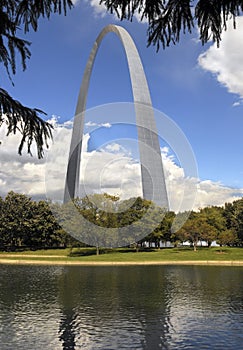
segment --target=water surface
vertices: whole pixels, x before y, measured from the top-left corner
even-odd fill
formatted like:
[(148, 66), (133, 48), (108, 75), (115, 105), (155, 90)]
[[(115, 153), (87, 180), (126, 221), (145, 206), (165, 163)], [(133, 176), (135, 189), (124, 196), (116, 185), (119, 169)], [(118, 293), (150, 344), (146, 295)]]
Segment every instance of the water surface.
[(243, 267), (201, 266), (118, 266), (111, 267), (31, 266), (0, 265), (0, 350), (34, 350), (101, 349), (105, 350), (128, 349), (147, 349), (151, 350), (162, 349), (220, 349), (242, 349), (243, 339)]

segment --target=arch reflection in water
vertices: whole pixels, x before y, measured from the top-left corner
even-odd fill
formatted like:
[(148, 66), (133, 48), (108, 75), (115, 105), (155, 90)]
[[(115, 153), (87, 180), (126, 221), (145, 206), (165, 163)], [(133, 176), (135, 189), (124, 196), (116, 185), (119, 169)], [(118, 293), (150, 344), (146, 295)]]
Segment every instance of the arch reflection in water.
[(169, 329), (169, 304), (167, 300), (168, 293), (166, 285), (166, 280), (163, 271), (157, 270), (152, 274), (148, 273), (145, 280), (143, 268), (109, 268), (89, 267), (83, 269), (81, 274), (79, 268), (67, 268), (67, 273), (63, 275), (59, 282), (59, 298), (61, 313), (60, 330), (61, 334), (59, 338), (62, 342), (63, 350), (82, 349), (161, 349), (161, 345), (166, 346)]
[(74, 350), (76, 344), (75, 340), (76, 336), (75, 331), (76, 326), (75, 325), (75, 321), (77, 316), (73, 310), (74, 309), (64, 307), (61, 311), (59, 334), (60, 334), (59, 339), (62, 343), (63, 347), (63, 350)]

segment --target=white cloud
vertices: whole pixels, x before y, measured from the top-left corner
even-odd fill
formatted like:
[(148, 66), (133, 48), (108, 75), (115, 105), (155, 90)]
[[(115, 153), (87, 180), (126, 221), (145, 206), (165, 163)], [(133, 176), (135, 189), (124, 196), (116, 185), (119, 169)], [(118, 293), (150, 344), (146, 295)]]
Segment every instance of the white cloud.
[[(162, 156), (169, 200), (171, 209), (175, 211), (175, 212), (183, 210), (190, 210), (193, 203), (193, 210), (197, 210), (200, 208), (213, 205), (220, 206), (227, 202), (231, 202), (240, 198), (243, 196), (243, 189), (236, 189), (224, 186), (219, 182), (214, 182), (210, 180), (203, 181), (193, 178), (185, 177), (184, 171), (175, 161), (174, 156), (169, 155), (169, 151), (166, 147), (162, 149)], [(196, 185), (197, 189), (196, 197), (194, 200), (192, 190)], [(184, 208), (180, 207), (182, 198), (184, 198)]]
[(79, 4), (81, 0), (72, 0), (72, 2), (74, 6)]
[(98, 124), (94, 122), (89, 121), (85, 123), (85, 126), (90, 127), (97, 126)]
[(243, 101), (243, 100), (239, 100), (239, 101), (234, 102), (232, 106), (234, 107), (238, 107), (238, 106), (242, 105)]
[(199, 56), (198, 61), (199, 65), (205, 70), (212, 72), (215, 76), (219, 83), (226, 87), (230, 93), (238, 94), (243, 99), (243, 71), (242, 67), (243, 57), (243, 43), (242, 39), (243, 33), (243, 17), (238, 17), (236, 21), (237, 23), (236, 29), (233, 29), (231, 23), (229, 23), (227, 31), (223, 32), (222, 36), (222, 40), (218, 49), (215, 43), (206, 51)]
[(206, 181), (201, 181), (199, 184), (198, 189), (198, 193), (196, 203), (195, 203), (198, 209), (199, 208), (206, 206), (213, 205), (219, 206), (225, 203), (226, 202), (231, 202), (238, 199), (243, 196), (243, 189), (236, 189), (224, 186), (219, 182), (215, 182), (208, 180)]
[(12, 190), (16, 192), (23, 192), (29, 195), (38, 195), (44, 191), (44, 166), (45, 168), (44, 160), (38, 160), (36, 156), (36, 152), (33, 150), (34, 157), (24, 154), (21, 156), (18, 155), (17, 151), (20, 140), (20, 136), (18, 134), (14, 135), (10, 135), (6, 138), (6, 130), (3, 125), (0, 129), (0, 138), (2, 142), (0, 146), (0, 196), (4, 196), (8, 191)]
[(140, 169), (139, 163), (135, 162), (132, 158), (112, 151), (102, 150), (103, 151), (84, 152), (82, 161), (83, 163), (83, 170), (81, 173), (81, 180), (86, 191), (96, 193), (106, 192), (117, 195), (124, 199), (135, 196), (141, 196), (142, 192), (141, 190)]
[(116, 157), (132, 157), (131, 144), (125, 143), (125, 146), (119, 143), (114, 142), (110, 142), (112, 143), (109, 143), (100, 149), (100, 151), (107, 153), (116, 154)]
[(108, 151), (113, 152), (118, 152), (122, 150), (122, 146), (120, 144), (116, 143), (111, 143), (113, 144), (109, 144), (104, 148)]
[[(3, 196), (11, 190), (29, 195), (33, 198), (45, 198), (62, 200), (71, 133), (71, 128), (64, 126), (57, 123), (54, 134), (54, 142), (45, 159), (39, 160), (35, 157), (31, 157), (27, 155), (19, 156), (17, 152), (18, 136), (4, 137), (4, 127), (0, 128), (0, 139), (4, 142), (0, 147), (0, 195)], [(82, 163), (81, 180), (85, 179), (84, 186), (87, 191), (98, 192), (106, 192), (117, 195), (124, 199), (125, 198), (142, 195), (140, 164), (132, 158), (130, 151), (126, 149), (124, 144), (112, 142), (104, 148), (97, 151), (88, 152), (88, 142), (91, 135), (87, 134), (83, 137), (82, 156)], [(162, 154), (164, 167), (169, 198), (171, 209), (175, 211), (182, 210), (181, 205), (182, 198), (184, 198), (184, 209), (191, 209), (192, 198), (191, 197), (191, 188), (196, 185), (198, 190), (196, 199), (193, 208), (194, 209), (210, 205), (222, 205), (226, 202), (230, 202), (243, 197), (243, 189), (237, 189), (226, 187), (219, 183), (211, 181), (200, 181), (194, 178), (186, 178), (184, 174), (184, 170), (177, 164), (173, 156), (169, 154), (169, 148), (162, 148)]]
[(85, 123), (85, 126), (89, 128), (97, 127), (101, 127), (110, 128), (111, 126), (112, 125), (108, 122), (104, 123), (100, 123), (100, 124), (95, 122), (89, 121)]
[(104, 4), (100, 4), (100, 0), (91, 0), (90, 3), (90, 4), (94, 11), (94, 15), (97, 17), (104, 17), (107, 13), (107, 9)]
[(110, 128), (111, 126), (111, 124), (107, 122), (108, 123), (103, 123), (98, 126), (101, 126), (106, 128)]

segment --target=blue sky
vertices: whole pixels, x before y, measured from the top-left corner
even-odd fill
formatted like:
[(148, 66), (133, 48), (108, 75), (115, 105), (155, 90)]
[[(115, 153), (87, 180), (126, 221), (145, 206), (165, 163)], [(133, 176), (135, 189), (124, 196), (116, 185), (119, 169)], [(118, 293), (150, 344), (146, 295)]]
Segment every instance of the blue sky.
[[(243, 47), (242, 40), (237, 40), (243, 33), (243, 17), (239, 20), (237, 33), (231, 30), (224, 35), (221, 47), (217, 50), (211, 42), (203, 47), (197, 39), (197, 30), (191, 35), (182, 35), (180, 43), (157, 53), (155, 48), (146, 46), (146, 23), (141, 23), (135, 19), (132, 23), (127, 21), (119, 22), (114, 16), (107, 13), (100, 8), (97, 1), (79, 1), (66, 17), (55, 15), (49, 21), (41, 19), (38, 32), (30, 32), (26, 38), (32, 42), (31, 48), (32, 56), (24, 73), (19, 69), (14, 79), (15, 87), (11, 86), (6, 75), (2, 69), (2, 86), (24, 104), (42, 109), (48, 114), (46, 119), (51, 119), (53, 115), (58, 116), (58, 123), (62, 124), (70, 120), (74, 115), (79, 90), (84, 69), (92, 46), (100, 31), (108, 24), (115, 24), (123, 26), (133, 38), (144, 66), (154, 108), (164, 113), (176, 123), (186, 136), (193, 150), (197, 162), (200, 181), (205, 184), (210, 184), (204, 191), (210, 191), (213, 183), (227, 194), (215, 202), (211, 197), (201, 204), (218, 204), (242, 195), (243, 183), (243, 113), (243, 70), (242, 65)], [(97, 56), (90, 84), (87, 107), (91, 108), (108, 103), (121, 102), (132, 102), (132, 94), (124, 50), (115, 34), (108, 34), (103, 41)], [(11, 190), (11, 182), (6, 182), (7, 167), (11, 167), (10, 160), (7, 165), (1, 165), (5, 172), (5, 178), (0, 176), (3, 185), (1, 193)], [(15, 155), (13, 161), (30, 164), (36, 162), (24, 156), (20, 162)], [(2, 146), (2, 163), (7, 157), (7, 149), (3, 148), (9, 146), (6, 141)], [(26, 193), (36, 194), (25, 188)], [(106, 134), (108, 128), (104, 127)], [(102, 133), (99, 129), (100, 138)]]

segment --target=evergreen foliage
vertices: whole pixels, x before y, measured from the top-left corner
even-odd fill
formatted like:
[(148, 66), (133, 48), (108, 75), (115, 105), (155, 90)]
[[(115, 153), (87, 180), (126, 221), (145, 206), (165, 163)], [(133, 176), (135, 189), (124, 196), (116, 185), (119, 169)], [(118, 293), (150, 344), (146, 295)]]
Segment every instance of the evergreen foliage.
[(148, 45), (155, 45), (158, 51), (161, 45), (164, 48), (169, 45), (180, 41), (181, 33), (192, 32), (193, 27), (198, 26), (201, 41), (203, 45), (211, 39), (219, 45), (221, 40), (222, 31), (227, 30), (228, 20), (232, 21), (235, 29), (236, 25), (235, 18), (242, 14), (243, 2), (236, 0), (199, 0), (195, 1), (191, 0), (101, 0), (100, 3), (104, 4), (109, 12), (114, 13), (122, 20), (126, 19), (132, 21), (135, 14), (142, 20), (147, 20), (148, 24)]

